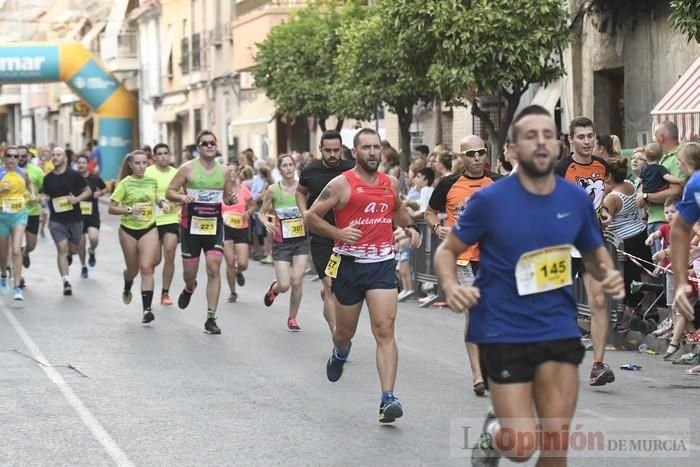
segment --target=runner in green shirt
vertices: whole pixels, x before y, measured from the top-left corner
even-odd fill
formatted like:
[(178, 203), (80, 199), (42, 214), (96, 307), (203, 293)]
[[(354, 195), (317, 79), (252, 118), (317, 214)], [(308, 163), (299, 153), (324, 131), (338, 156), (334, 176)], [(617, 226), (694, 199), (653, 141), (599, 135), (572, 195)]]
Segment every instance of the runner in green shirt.
[[(40, 222), (40, 218), (42, 211), (41, 202), (39, 198), (27, 204), (28, 214), (28, 220), (25, 232), (25, 246), (23, 249), (23, 268), (28, 269), (31, 264), (29, 254), (36, 248)], [(19, 154), (19, 166), (26, 171), (35, 193), (39, 193), (44, 179), (44, 173), (42, 169), (29, 162), (29, 150), (27, 146), (22, 145), (17, 147)], [(20, 282), (20, 287), (24, 289), (25, 283), (23, 277)]]
[[(174, 261), (179, 238), (179, 210), (176, 204), (171, 202), (166, 199), (167, 188), (177, 172), (175, 168), (170, 165), (171, 157), (168, 145), (164, 143), (159, 143), (154, 146), (155, 163), (146, 169), (144, 176), (156, 180), (157, 184), (157, 201), (155, 222), (157, 227), (160, 244), (158, 265), (163, 258), (161, 305), (173, 305), (169, 295), (169, 290), (174, 274)], [(167, 212), (159, 208), (162, 203), (167, 203), (169, 207)]]
[[(153, 272), (159, 256), (159, 244), (155, 221), (155, 211), (157, 200), (157, 182), (151, 178), (143, 177), (149, 161), (145, 152), (138, 150), (129, 154), (123, 161), (118, 183), (112, 195), (108, 213), (121, 216), (119, 239), (125, 260), (123, 302), (128, 305), (132, 299), (131, 287), (137, 274), (141, 273), (141, 291), (143, 310), (142, 323), (147, 324), (155, 319), (151, 309), (154, 286)], [(168, 211), (170, 207), (168, 203), (160, 203), (160, 208), (164, 211)]]

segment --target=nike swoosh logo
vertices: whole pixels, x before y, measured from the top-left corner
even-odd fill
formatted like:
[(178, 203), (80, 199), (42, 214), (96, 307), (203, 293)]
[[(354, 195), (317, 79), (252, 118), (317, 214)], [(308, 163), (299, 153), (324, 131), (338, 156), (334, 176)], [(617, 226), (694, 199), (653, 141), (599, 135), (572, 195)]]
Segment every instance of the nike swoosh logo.
[(569, 213), (557, 213), (557, 219), (563, 219), (569, 216), (571, 214)]

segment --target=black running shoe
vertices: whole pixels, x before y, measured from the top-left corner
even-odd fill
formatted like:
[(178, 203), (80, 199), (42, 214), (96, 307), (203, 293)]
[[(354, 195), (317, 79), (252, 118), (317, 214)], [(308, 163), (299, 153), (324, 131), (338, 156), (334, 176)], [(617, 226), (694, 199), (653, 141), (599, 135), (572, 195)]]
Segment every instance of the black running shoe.
[(23, 267), (26, 269), (30, 268), (31, 262), (29, 255), (26, 253), (24, 248), (22, 249), (23, 259)]
[(244, 275), (240, 272), (239, 271), (236, 275), (236, 281), (238, 285), (238, 286), (243, 287), (245, 284), (245, 279)]
[(63, 295), (66, 296), (71, 296), (72, 294), (72, 289), (71, 285), (68, 281), (64, 281), (63, 288)]
[(96, 263), (96, 259), (95, 254), (93, 250), (88, 250), (89, 254), (88, 265), (91, 267), (95, 267)]
[(207, 318), (207, 319), (204, 326), (205, 332), (205, 333), (210, 334), (221, 334), (221, 329), (217, 326), (215, 318)]
[(26, 283), (24, 278), (22, 277), (20, 280), (19, 288), (20, 287), (22, 289), (26, 288)]
[(147, 324), (151, 322), (156, 318), (150, 309), (146, 310), (145, 310), (143, 314), (142, 321), (143, 324)]
[(197, 285), (197, 284), (196, 280), (194, 285), (193, 290), (189, 291), (185, 287), (179, 296), (178, 301), (178, 306), (180, 309), (184, 309), (188, 307), (191, 298)]

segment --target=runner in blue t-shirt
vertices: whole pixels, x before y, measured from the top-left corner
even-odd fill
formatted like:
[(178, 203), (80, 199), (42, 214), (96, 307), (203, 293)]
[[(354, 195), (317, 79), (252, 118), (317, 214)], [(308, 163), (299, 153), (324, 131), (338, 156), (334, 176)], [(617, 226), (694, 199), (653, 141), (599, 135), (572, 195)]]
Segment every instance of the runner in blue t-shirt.
[[(528, 439), (536, 440), (536, 423), (541, 423), (542, 433), (556, 433), (557, 439), (569, 439), (562, 432), (573, 416), (577, 400), (579, 380), (578, 369), (585, 352), (576, 322), (577, 311), (571, 280), (571, 246), (582, 252), (585, 267), (602, 285), (604, 291), (618, 298), (624, 297), (624, 282), (605, 249), (591, 201), (586, 193), (553, 173), (559, 149), (555, 124), (549, 113), (539, 106), (530, 106), (523, 110), (514, 123), (514, 139), (519, 159), (518, 174), (485, 188), (473, 196), (451, 232), (436, 252), (435, 265), (449, 305), (455, 312), (469, 309), (470, 321), (466, 341), (478, 343), (483, 373), (488, 377), (494, 411), (487, 416), (483, 433), (472, 454), (473, 465), (495, 465), (502, 454), (514, 460), (525, 461), (536, 451), (537, 443), (528, 444)], [(478, 242), (481, 250), (480, 265), (473, 287), (459, 286), (454, 261), (467, 246)], [(517, 434), (506, 450), (500, 436), (501, 428)], [(563, 447), (549, 446), (542, 456), (549, 456)], [(565, 452), (556, 452), (556, 457), (566, 458)]]

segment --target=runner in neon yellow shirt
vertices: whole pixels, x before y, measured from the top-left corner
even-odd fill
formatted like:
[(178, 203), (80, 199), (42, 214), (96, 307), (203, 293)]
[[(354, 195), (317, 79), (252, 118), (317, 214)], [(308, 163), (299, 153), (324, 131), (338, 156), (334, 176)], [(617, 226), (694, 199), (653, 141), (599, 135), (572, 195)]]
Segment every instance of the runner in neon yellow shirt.
[[(174, 265), (175, 255), (179, 239), (179, 210), (177, 205), (167, 200), (166, 195), (167, 188), (177, 172), (175, 168), (170, 165), (171, 155), (168, 145), (164, 143), (159, 143), (154, 146), (155, 163), (146, 169), (145, 176), (157, 181), (157, 203), (155, 220), (160, 241), (160, 252), (158, 264), (163, 258), (161, 305), (173, 305), (168, 292), (174, 275)], [(169, 204), (169, 208), (167, 212), (160, 208), (165, 204)]]
[[(159, 251), (158, 235), (155, 226), (155, 210), (157, 199), (157, 181), (143, 176), (149, 163), (145, 152), (138, 150), (131, 153), (124, 159), (120, 173), (120, 180), (112, 194), (109, 214), (121, 216), (119, 239), (126, 265), (124, 272), (124, 288), (122, 296), (124, 304), (129, 304), (132, 299), (131, 289), (135, 276), (141, 273), (141, 292), (143, 309), (142, 323), (147, 324), (155, 319), (151, 309), (154, 285), (153, 272), (158, 259)], [(169, 206), (165, 203), (161, 209), (168, 210)]]

